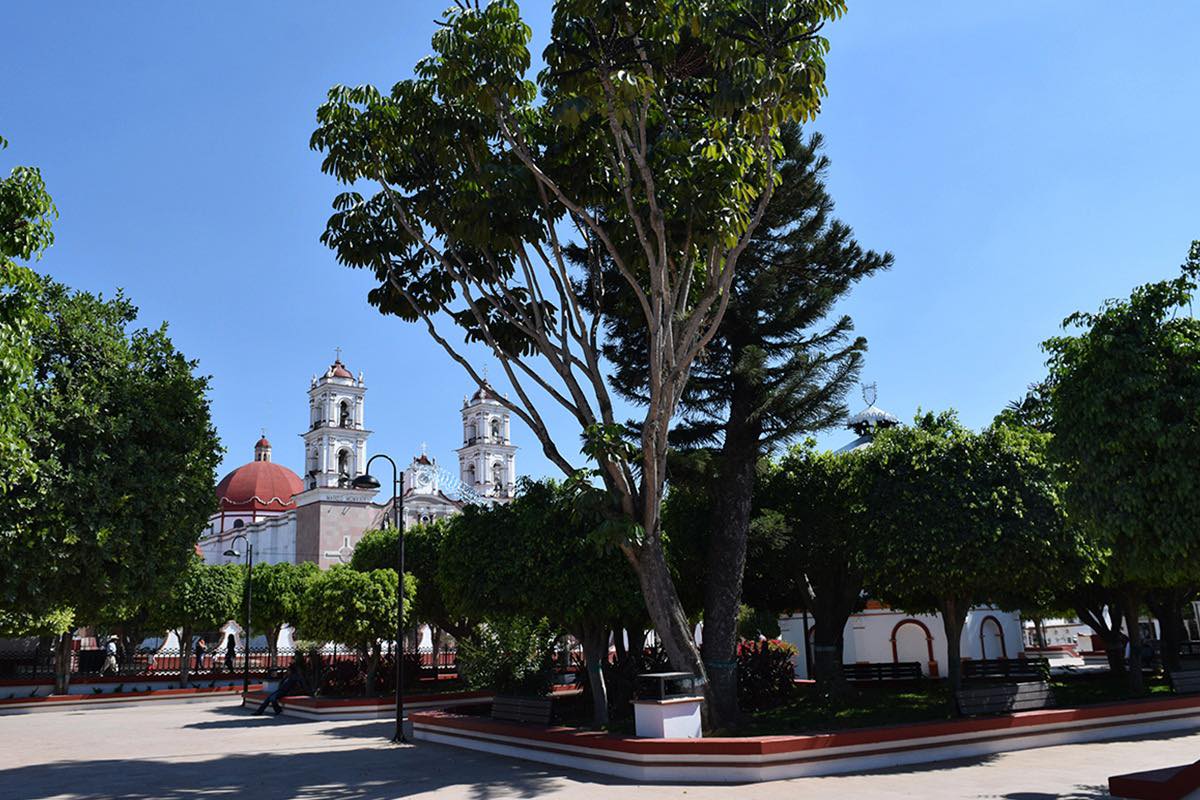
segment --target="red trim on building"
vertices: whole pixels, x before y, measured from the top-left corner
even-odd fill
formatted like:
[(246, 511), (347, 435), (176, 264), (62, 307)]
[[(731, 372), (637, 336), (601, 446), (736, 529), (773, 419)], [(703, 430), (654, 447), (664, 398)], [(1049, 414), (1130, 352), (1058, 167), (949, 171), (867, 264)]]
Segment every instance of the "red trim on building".
[(938, 665), (934, 655), (932, 634), (927, 626), (919, 620), (912, 618), (906, 618), (899, 621), (893, 628), (890, 638), (893, 656), (893, 663), (899, 663), (896, 636), (897, 632), (903, 625), (912, 624), (919, 626), (925, 632), (927, 645), (929, 673), (931, 677), (938, 677)]

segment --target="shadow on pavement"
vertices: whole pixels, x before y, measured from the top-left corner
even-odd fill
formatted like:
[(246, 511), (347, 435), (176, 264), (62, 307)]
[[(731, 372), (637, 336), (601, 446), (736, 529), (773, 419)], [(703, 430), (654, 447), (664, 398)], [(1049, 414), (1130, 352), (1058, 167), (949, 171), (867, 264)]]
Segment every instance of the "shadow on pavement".
[[(462, 795), (477, 800), (536, 797), (561, 785), (557, 774), (527, 763), (424, 743), (417, 746), (385, 746), (346, 750), (311, 750), (297, 753), (239, 755), (180, 761), (129, 759), (60, 762), (12, 769), (0, 774), (1, 794), (8, 800), (26, 800), (60, 796), (80, 800), (120, 797), (132, 800), (194, 800), (205, 797), (249, 797), (259, 800), (302, 797), (308, 800), (382, 800), (460, 787)], [(575, 781), (589, 777), (572, 776)]]
[(1080, 786), (1068, 794), (1057, 794), (1034, 792), (1019, 792), (1002, 795), (1003, 800), (1103, 800), (1111, 798), (1106, 786)]

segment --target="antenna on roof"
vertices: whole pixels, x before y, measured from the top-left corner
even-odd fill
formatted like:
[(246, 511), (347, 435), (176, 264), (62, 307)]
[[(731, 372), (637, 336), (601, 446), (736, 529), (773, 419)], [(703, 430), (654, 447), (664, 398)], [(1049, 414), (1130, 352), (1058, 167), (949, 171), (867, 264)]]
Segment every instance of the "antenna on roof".
[(873, 382), (869, 384), (862, 384), (861, 386), (863, 399), (867, 406), (873, 406), (877, 398), (877, 384)]

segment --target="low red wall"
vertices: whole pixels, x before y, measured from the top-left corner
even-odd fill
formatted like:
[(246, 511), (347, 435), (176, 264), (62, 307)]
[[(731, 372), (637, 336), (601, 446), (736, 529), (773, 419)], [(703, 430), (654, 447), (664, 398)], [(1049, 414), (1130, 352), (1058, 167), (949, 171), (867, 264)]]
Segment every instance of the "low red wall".
[(1138, 700), (1078, 708), (1020, 712), (1005, 716), (898, 725), (887, 727), (858, 729), (822, 734), (749, 737), (717, 737), (697, 739), (647, 739), (559, 727), (546, 728), (497, 722), (488, 718), (468, 717), (447, 712), (421, 712), (412, 714), (414, 724), (428, 723), (440, 727), (518, 737), (538, 741), (619, 752), (652, 755), (686, 754), (693, 755), (769, 755), (876, 744), (994, 731), (998, 734), (1019, 733), (1022, 728), (1065, 722), (1102, 721), (1107, 717), (1170, 711), (1193, 711), (1200, 707), (1200, 697), (1173, 697), (1160, 700)]

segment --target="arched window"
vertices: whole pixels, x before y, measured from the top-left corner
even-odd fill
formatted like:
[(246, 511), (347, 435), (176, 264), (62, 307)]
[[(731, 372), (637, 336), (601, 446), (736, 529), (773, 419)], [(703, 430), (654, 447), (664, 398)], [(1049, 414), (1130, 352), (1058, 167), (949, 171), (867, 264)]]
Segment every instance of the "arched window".
[(241, 519), (235, 519), (232, 526), (234, 529), (238, 529), (244, 527), (244, 521)]
[(473, 486), (476, 484), (476, 470), (474, 464), (469, 464), (466, 470), (466, 478), (468, 485)]
[(491, 435), (494, 440), (499, 441), (501, 438), (501, 425), (499, 419), (493, 418), (491, 421)]
[(477, 436), (477, 430), (474, 422), (469, 422), (466, 427), (466, 443), (473, 443)]
[(492, 480), (495, 487), (499, 488), (503, 488), (504, 484), (504, 469), (501, 463), (498, 462), (493, 465), (492, 472)]
[(349, 477), (350, 465), (350, 451), (342, 449), (338, 455), (338, 475), (345, 477)]
[(344, 428), (350, 427), (351, 417), (350, 407), (348, 401), (343, 400), (340, 405), (340, 426)]

